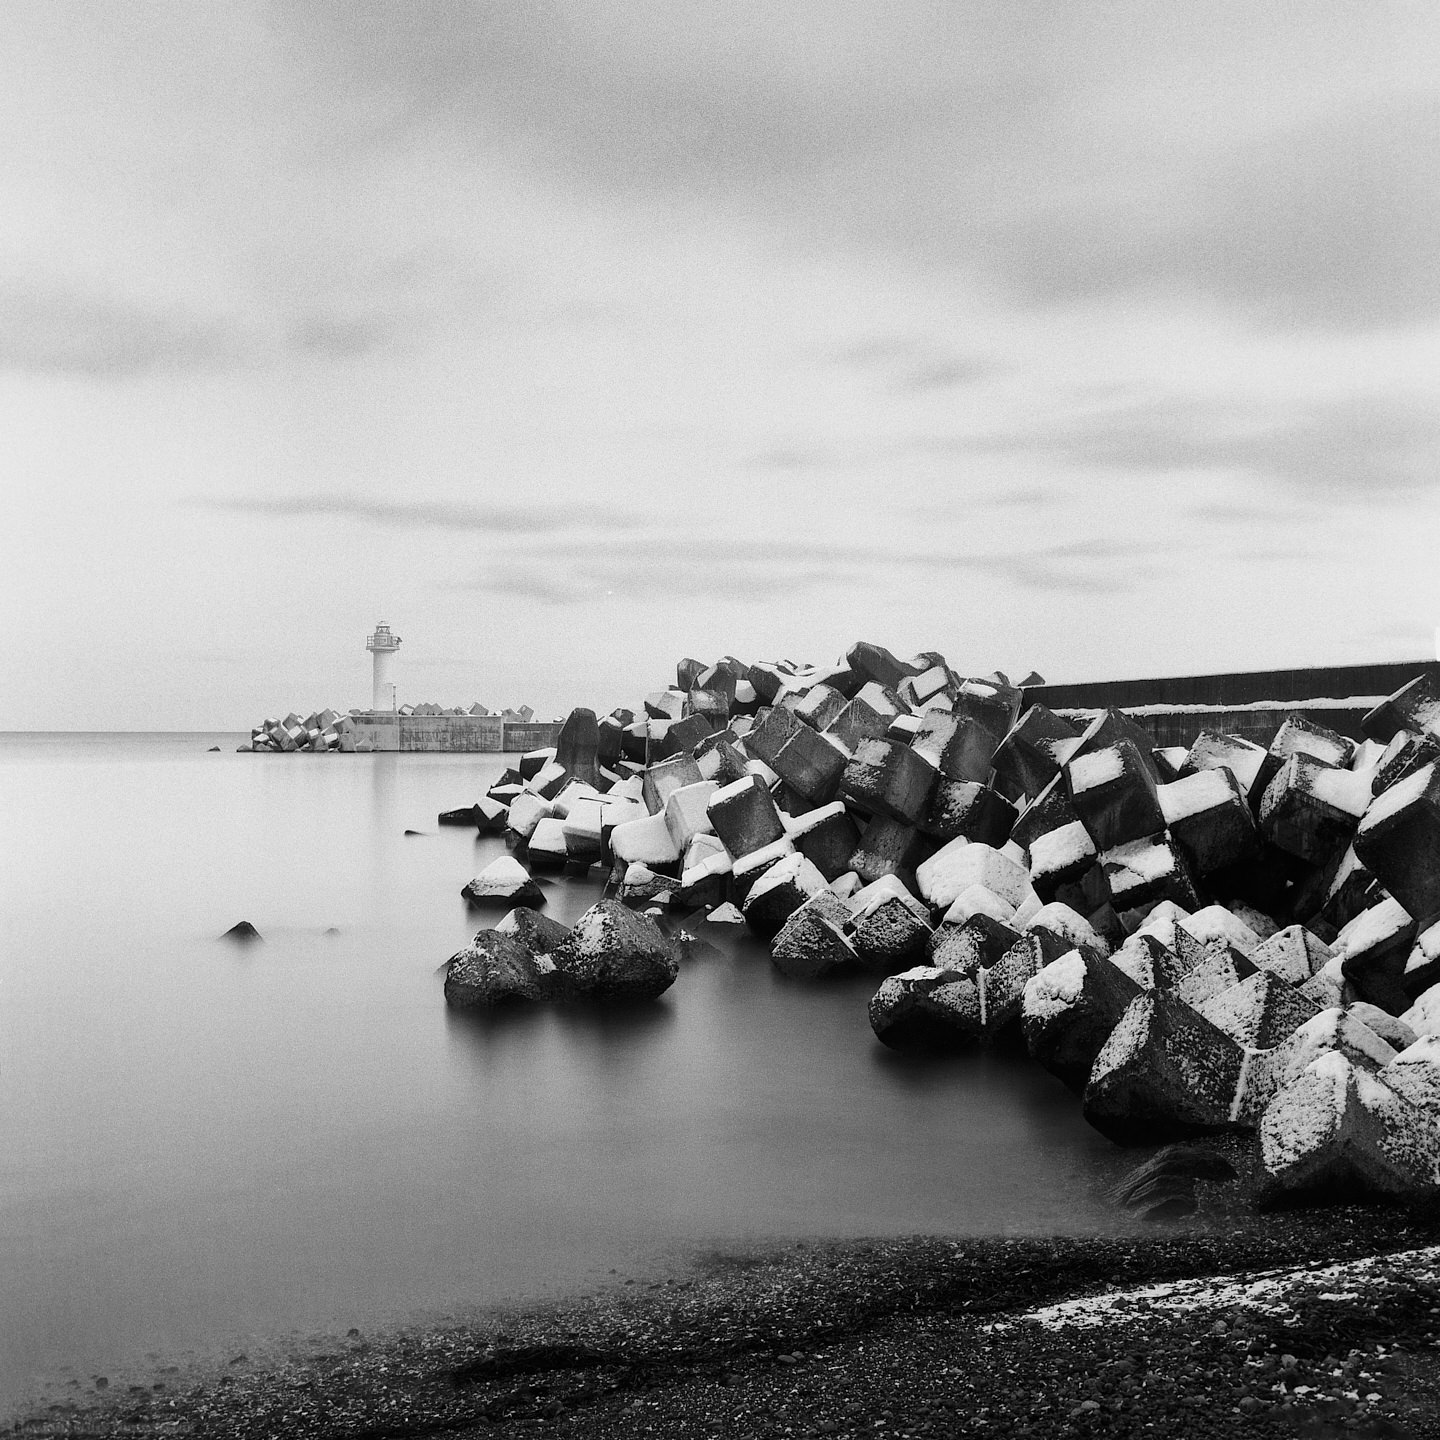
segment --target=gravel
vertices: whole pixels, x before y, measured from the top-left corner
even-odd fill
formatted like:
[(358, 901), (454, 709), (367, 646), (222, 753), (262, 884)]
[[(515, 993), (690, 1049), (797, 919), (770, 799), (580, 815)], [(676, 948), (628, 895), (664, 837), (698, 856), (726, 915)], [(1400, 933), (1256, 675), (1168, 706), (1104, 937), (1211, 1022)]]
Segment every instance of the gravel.
[(159, 1434), (235, 1437), (545, 1436), (549, 1437), (944, 1436), (986, 1433), (1004, 1436), (1440, 1436), (1440, 1214), (1361, 1205), (1256, 1214), (1236, 1186), (1214, 1186), (1196, 1217), (1157, 1225), (1143, 1237), (923, 1238), (801, 1243), (773, 1249), (701, 1255), (667, 1278), (621, 1283), (588, 1297), (443, 1327), (346, 1338), (327, 1353), (227, 1367), (51, 1407), (1, 1433), (17, 1436)]

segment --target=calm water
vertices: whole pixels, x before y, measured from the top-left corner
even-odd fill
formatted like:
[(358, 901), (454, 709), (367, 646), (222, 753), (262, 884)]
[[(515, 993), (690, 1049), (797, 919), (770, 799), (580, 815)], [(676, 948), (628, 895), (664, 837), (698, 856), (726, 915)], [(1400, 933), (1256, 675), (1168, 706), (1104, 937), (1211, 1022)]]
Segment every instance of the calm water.
[[(501, 756), (241, 756), (236, 735), (9, 735), (0, 744), (0, 1403), (67, 1368), (81, 1380), (172, 1352), (213, 1352), (265, 1334), (346, 1329), (593, 1286), (610, 1271), (746, 1239), (932, 1231), (1007, 1232), (1105, 1228), (1114, 1218), (1087, 1188), (1112, 1153), (1056, 1082), (1024, 1062), (991, 1059), (919, 1067), (898, 1062), (873, 1041), (864, 1012), (872, 984), (814, 988), (784, 982), (760, 950), (737, 939), (691, 965), (652, 1011), (622, 1015), (543, 1010), (488, 1025), (447, 1012), (437, 968), (476, 929), (459, 887), (504, 847), (434, 823), (437, 811), (472, 802), (505, 763)], [(570, 921), (599, 895), (599, 882), (555, 884), (547, 913)], [(242, 917), (262, 931), (265, 944), (239, 950), (215, 938)]]

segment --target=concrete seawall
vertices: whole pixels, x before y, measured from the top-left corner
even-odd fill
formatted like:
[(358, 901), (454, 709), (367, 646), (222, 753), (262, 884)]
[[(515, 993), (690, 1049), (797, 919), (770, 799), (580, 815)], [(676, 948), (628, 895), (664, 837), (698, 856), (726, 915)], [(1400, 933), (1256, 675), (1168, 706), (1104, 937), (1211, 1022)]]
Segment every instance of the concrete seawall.
[(362, 712), (351, 717), (351, 743), (341, 746), (348, 749), (365, 740), (374, 751), (511, 753), (528, 751), (554, 745), (562, 722), (508, 722), (497, 716), (445, 715), (407, 715), (382, 712)]

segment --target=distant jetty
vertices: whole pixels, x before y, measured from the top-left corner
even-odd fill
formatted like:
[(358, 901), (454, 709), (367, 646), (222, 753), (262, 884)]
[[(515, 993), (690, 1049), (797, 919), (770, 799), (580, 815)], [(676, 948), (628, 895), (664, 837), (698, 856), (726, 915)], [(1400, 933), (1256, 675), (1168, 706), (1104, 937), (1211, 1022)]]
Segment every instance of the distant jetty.
[(238, 749), (256, 753), (486, 752), (491, 753), (521, 753), (555, 744), (561, 728), (561, 721), (537, 721), (529, 707), (493, 712), (478, 704), (466, 709), (426, 703), (392, 710), (350, 710), (344, 714), (328, 708), (302, 717), (292, 711), (282, 719), (268, 718), (252, 729), (250, 743)]

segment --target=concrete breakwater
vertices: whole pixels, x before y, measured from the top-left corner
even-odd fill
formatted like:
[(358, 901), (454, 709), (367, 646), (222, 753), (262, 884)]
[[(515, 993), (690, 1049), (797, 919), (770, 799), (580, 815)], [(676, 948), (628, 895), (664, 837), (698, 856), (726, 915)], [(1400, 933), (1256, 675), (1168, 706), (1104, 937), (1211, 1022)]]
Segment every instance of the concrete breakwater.
[[(967, 678), (932, 651), (907, 661), (862, 641), (831, 667), (682, 661), (673, 686), (646, 697), (642, 713), (574, 711), (553, 746), (532, 754), (459, 819), (506, 832), (533, 869), (608, 864), (615, 893), (633, 906), (681, 912), (688, 926), (741, 921), (769, 942), (774, 965), (801, 984), (856, 970), (877, 976), (869, 1017), (878, 1039), (894, 1047), (963, 1048), (1022, 1036), (1032, 1055), (1078, 1093), (1087, 1119), (1120, 1143), (1235, 1130), (1255, 1135), (1272, 1194), (1355, 1189), (1440, 1198), (1440, 693), (1424, 673), (1370, 709), (1357, 741), (1295, 713), (1279, 723), (1269, 744), (1204, 729), (1185, 746), (1157, 747), (1133, 716), (1104, 708), (1081, 730), (997, 674)], [(476, 985), (471, 947), (467, 994), (508, 999), (505, 985)], [(505, 900), (481, 875), (467, 890)]]
[(293, 712), (280, 719), (268, 718), (252, 729), (250, 743), (238, 749), (258, 753), (326, 752), (363, 753), (392, 751), (433, 752), (519, 753), (554, 744), (561, 726), (561, 721), (536, 721), (527, 706), (520, 711), (489, 712), (477, 706), (469, 710), (426, 704), (401, 707), (396, 711), (369, 711), (354, 709), (343, 714), (328, 708), (302, 718)]

